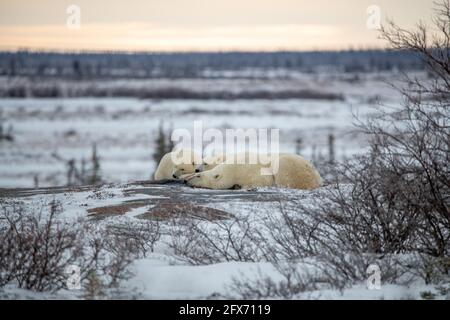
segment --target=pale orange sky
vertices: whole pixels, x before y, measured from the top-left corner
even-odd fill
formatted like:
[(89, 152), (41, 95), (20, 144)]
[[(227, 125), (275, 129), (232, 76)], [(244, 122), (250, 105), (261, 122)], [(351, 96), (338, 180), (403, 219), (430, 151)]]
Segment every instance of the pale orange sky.
[[(377, 5), (381, 10), (382, 21), (387, 17), (392, 18), (400, 24), (409, 27), (421, 19), (430, 24), (432, 14), (433, 0), (276, 0), (82, 0), (0, 0), (0, 50), (34, 49), (53, 50), (71, 50), (185, 51), (238, 50), (319, 50), (379, 47), (383, 47), (384, 43), (377, 39), (378, 32), (367, 28), (366, 23), (369, 16), (366, 11), (370, 5)], [(72, 4), (80, 6), (81, 12), (81, 28), (74, 30), (66, 26), (68, 15), (65, 10)]]

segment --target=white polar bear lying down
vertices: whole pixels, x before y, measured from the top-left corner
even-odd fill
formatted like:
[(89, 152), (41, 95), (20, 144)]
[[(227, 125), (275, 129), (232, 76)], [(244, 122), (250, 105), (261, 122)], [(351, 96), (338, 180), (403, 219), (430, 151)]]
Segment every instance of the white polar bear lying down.
[(210, 170), (214, 168), (218, 165), (226, 161), (226, 157), (223, 153), (219, 153), (219, 154), (205, 156), (202, 160), (201, 164), (197, 165), (196, 168), (195, 172), (199, 172), (206, 171)]
[[(197, 165), (196, 168), (195, 172), (201, 172), (213, 169), (214, 168), (218, 165), (223, 163), (227, 161), (227, 159), (231, 157), (232, 161), (237, 159), (241, 159), (245, 156), (246, 157), (244, 161), (248, 162), (249, 156), (249, 154), (258, 155), (257, 153), (249, 152), (250, 153), (244, 152), (240, 152), (242, 153), (236, 153), (226, 154), (220, 153), (212, 155), (205, 156), (202, 160), (201, 164)], [(286, 155), (288, 154), (286, 153), (279, 153), (279, 156)]]
[(186, 183), (190, 186), (214, 189), (229, 189), (237, 186), (246, 189), (258, 187), (271, 186), (300, 189), (313, 189), (321, 186), (322, 180), (319, 174), (312, 164), (302, 157), (294, 154), (280, 154), (279, 159), (279, 168), (273, 175), (261, 175), (261, 168), (270, 168), (270, 165), (254, 164), (231, 164), (223, 163), (216, 166), (210, 170), (194, 174), (186, 179)]
[(213, 189), (230, 189), (236, 187), (236, 186), (247, 189), (257, 187), (271, 186), (274, 185), (274, 177), (271, 175), (261, 175), (260, 171), (262, 166), (257, 164), (220, 164), (213, 169), (196, 174), (191, 177), (187, 178), (187, 183), (189, 186)]
[(299, 189), (314, 189), (320, 187), (323, 182), (321, 176), (311, 163), (299, 155), (293, 154), (280, 154), (279, 159), (279, 167), (278, 171), (274, 176), (274, 184), (281, 187)]
[(187, 149), (181, 149), (165, 154), (161, 160), (154, 175), (154, 180), (171, 179), (179, 179), (183, 175), (194, 173), (196, 167), (201, 161), (201, 157), (191, 150)]

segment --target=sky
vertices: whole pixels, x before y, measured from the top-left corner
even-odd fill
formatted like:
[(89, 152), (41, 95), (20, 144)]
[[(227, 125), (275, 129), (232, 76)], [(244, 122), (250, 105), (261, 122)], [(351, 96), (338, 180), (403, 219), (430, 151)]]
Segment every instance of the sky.
[(379, 39), (378, 25), (390, 17), (402, 26), (411, 27), (420, 20), (430, 25), (434, 0), (247, 0), (39, 0), (0, 0), (0, 50), (16, 50), (101, 51), (106, 50), (129, 51), (259, 51), (292, 50), (308, 51), (313, 50), (334, 50), (384, 47), (385, 43)]

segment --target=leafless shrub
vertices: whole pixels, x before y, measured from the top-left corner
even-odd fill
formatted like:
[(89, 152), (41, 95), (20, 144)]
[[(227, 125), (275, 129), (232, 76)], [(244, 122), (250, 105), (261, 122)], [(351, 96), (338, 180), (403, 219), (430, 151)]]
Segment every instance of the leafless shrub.
[[(153, 158), (154, 162), (158, 165), (165, 154), (166, 154), (172, 151), (174, 147), (174, 145), (171, 139), (170, 138), (170, 134), (165, 131), (164, 127), (164, 123), (161, 121), (159, 125), (158, 134), (158, 135), (155, 140), (156, 147), (153, 154)], [(173, 131), (170, 128), (169, 132)]]
[(52, 154), (53, 158), (64, 163), (66, 165), (67, 169), (66, 175), (67, 179), (67, 186), (92, 185), (99, 185), (104, 182), (101, 176), (100, 161), (100, 157), (98, 156), (97, 147), (95, 142), (92, 147), (92, 153), (88, 162), (83, 158), (78, 165), (75, 158), (66, 159), (56, 153)]
[(226, 261), (259, 261), (262, 257), (262, 253), (257, 245), (263, 240), (258, 239), (258, 235), (248, 217), (241, 217), (221, 220), (207, 221), (185, 218), (173, 220), (169, 231), (171, 235), (169, 245), (177, 256), (190, 263), (195, 265), (216, 263)]
[[(404, 105), (399, 109), (380, 113), (378, 118), (360, 124), (360, 128), (372, 137), (372, 163), (377, 163), (379, 181), (374, 182), (373, 196), (381, 199), (384, 204), (394, 206), (394, 217), (408, 219), (408, 226), (398, 241), (404, 244), (406, 248), (424, 258), (431, 259), (435, 268), (448, 275), (450, 271), (448, 260), (450, 256), (450, 133), (450, 57), (449, 53), (450, 35), (450, 1), (442, 0), (436, 4), (436, 13), (434, 19), (436, 33), (432, 33), (421, 23), (415, 31), (405, 30), (391, 22), (382, 31), (382, 36), (396, 49), (406, 49), (417, 53), (427, 65), (431, 77), (428, 81), (407, 79), (406, 87), (400, 89), (404, 99)], [(395, 201), (391, 201), (390, 197), (395, 197)]]
[(259, 269), (255, 277), (250, 278), (242, 274), (238, 277), (234, 277), (230, 285), (228, 285), (228, 293), (227, 298), (247, 299), (291, 299), (306, 294), (310, 293), (320, 288), (320, 279), (313, 275), (299, 271), (296, 263), (288, 263), (286, 264), (274, 264), (275, 269), (278, 271), (278, 277), (274, 278), (273, 276), (265, 275)]
[(291, 200), (281, 200), (276, 207), (276, 210), (267, 212), (260, 214), (261, 223), (265, 229), (254, 230), (259, 234), (259, 238), (265, 240), (260, 247), (268, 261), (276, 262), (277, 263), (284, 260), (293, 260), (305, 258), (317, 253), (311, 246), (310, 240), (312, 235), (311, 233), (314, 229), (308, 221), (309, 217), (305, 214), (298, 214), (298, 207)]
[(359, 252), (353, 252), (347, 253), (342, 251), (337, 248), (331, 248), (327, 251), (324, 251), (321, 255), (317, 256), (315, 260), (311, 261), (311, 265), (318, 269), (323, 281), (330, 288), (342, 290), (358, 283), (365, 283), (368, 279), (370, 275), (368, 272), (370, 266), (376, 266), (380, 271), (380, 281), (382, 284), (391, 283), (405, 285), (409, 285), (413, 280), (413, 276), (409, 271), (411, 270), (402, 268), (399, 257), (394, 255), (380, 255), (366, 254)]
[[(333, 188), (328, 189), (325, 194), (328, 198), (316, 202), (314, 206), (306, 206), (299, 200), (280, 202), (280, 214), (268, 214), (264, 221), (264, 233), (267, 239), (262, 248), (269, 260), (274, 262), (308, 260), (306, 264), (311, 265), (318, 271), (323, 283), (327, 283), (330, 288), (342, 289), (356, 283), (367, 279), (367, 268), (372, 264), (378, 265), (382, 271), (382, 281), (392, 283), (406, 283), (411, 279), (405, 275), (406, 270), (400, 267), (394, 253), (377, 251), (371, 246), (374, 235), (378, 235), (377, 229), (370, 229), (376, 227), (377, 222), (370, 218), (370, 213), (363, 213), (348, 200), (343, 205), (340, 200), (349, 198), (349, 190), (340, 190)], [(342, 204), (345, 210), (341, 211), (339, 204)], [(341, 196), (333, 199), (333, 194)], [(363, 214), (359, 218), (358, 214)]]
[(94, 233), (90, 230), (85, 250), (85, 254), (82, 259), (78, 261), (81, 271), (81, 284), (83, 288), (83, 298), (88, 299), (95, 299), (116, 298), (120, 293), (120, 283), (128, 279), (132, 275), (129, 269), (130, 264), (134, 261), (136, 247), (131, 243), (126, 241), (120, 236), (114, 234), (110, 234), (106, 228), (102, 230), (98, 230)]
[(95, 274), (102, 283), (104, 287), (108, 288), (117, 287), (122, 280), (128, 279), (131, 274), (127, 269), (134, 259), (133, 252), (134, 247), (128, 242), (123, 242), (121, 237), (115, 235), (111, 235), (104, 231), (96, 235), (91, 239), (89, 239), (86, 255), (88, 263), (82, 263), (82, 270), (84, 270), (82, 279), (85, 279), (89, 275)]
[(450, 41), (450, 0), (440, 0), (435, 2), (435, 14), (433, 18), (433, 28), (428, 28), (423, 22), (419, 22), (415, 30), (407, 30), (397, 25), (394, 21), (390, 20), (386, 25), (382, 26), (381, 34), (381, 38), (387, 40), (391, 47), (396, 50), (404, 50), (411, 51), (418, 54), (428, 68), (432, 81), (428, 83), (413, 79), (408, 82), (408, 86), (402, 92), (408, 96), (419, 94), (423, 94), (440, 99), (444, 99), (448, 100), (448, 95), (450, 87), (449, 77), (450, 67), (449, 53)]
[(118, 238), (122, 243), (126, 243), (130, 246), (129, 250), (139, 258), (146, 257), (147, 253), (154, 251), (154, 246), (161, 236), (161, 231), (160, 222), (157, 220), (138, 220), (135, 219), (131, 220), (127, 220), (119, 222), (115, 222), (112, 224), (107, 226), (107, 233)]
[(420, 55), (428, 67), (432, 78), (426, 81), (407, 79), (406, 88), (399, 88), (405, 99), (402, 107), (380, 110), (376, 116), (358, 124), (359, 129), (370, 137), (370, 149), (368, 153), (341, 166), (333, 184), (329, 187), (326, 201), (320, 201), (313, 207), (304, 206), (301, 201), (283, 205), (281, 218), (269, 219), (266, 226), (271, 237), (274, 241), (274, 248), (269, 244), (267, 248), (275, 259), (295, 259), (314, 256), (315, 264), (333, 287), (342, 288), (367, 278), (366, 271), (369, 265), (375, 263), (381, 267), (383, 282), (409, 281), (412, 275), (420, 276), (426, 283), (438, 282), (449, 275), (450, 225), (450, 168), (450, 57), (449, 53), (450, 33), (450, 2), (446, 0), (438, 4), (435, 22), (439, 33), (432, 36), (431, 45), (429, 33), (421, 23), (417, 31), (403, 30), (392, 22), (382, 30), (382, 36), (397, 49), (410, 50)]
[(71, 228), (68, 223), (57, 221), (56, 217), (60, 212), (60, 205), (53, 201), (50, 206), (49, 216), (44, 216), (42, 209), (37, 215), (27, 215), (21, 206), (14, 204), (10, 206), (2, 205), (2, 220), (0, 234), (0, 261), (2, 261), (0, 268), (0, 286), (12, 281), (16, 281), (19, 287), (39, 291), (45, 291), (62, 288), (65, 284), (67, 277), (64, 270), (68, 265), (73, 264), (82, 256), (82, 246), (77, 240), (80, 235), (80, 230)]
[(2, 205), (0, 228), (0, 287), (14, 281), (18, 287), (36, 291), (55, 291), (66, 287), (68, 278), (67, 269), (73, 265), (80, 268), (80, 279), (83, 284), (89, 275), (96, 273), (106, 288), (115, 287), (122, 280), (129, 276), (128, 268), (133, 258), (126, 243), (123, 243), (119, 237), (102, 232), (92, 232), (91, 226), (80, 220), (75, 222), (58, 218), (62, 210), (60, 203), (52, 201), (48, 212), (42, 209), (37, 213), (29, 213), (19, 204)]
[(86, 280), (84, 286), (84, 297), (86, 300), (90, 300), (106, 298), (107, 297), (107, 293), (105, 290), (105, 286), (102, 280), (101, 280), (96, 272), (92, 271), (86, 276)]
[(10, 142), (14, 141), (13, 128), (11, 124), (9, 125), (7, 129), (6, 128), (6, 120), (7, 120), (3, 115), (3, 110), (0, 110), (0, 143), (3, 141), (8, 141)]
[(399, 264), (400, 268), (407, 270), (411, 274), (420, 279), (422, 279), (428, 284), (432, 283), (439, 284), (445, 283), (450, 281), (450, 276), (444, 271), (445, 265), (448, 269), (450, 261), (448, 258), (443, 258), (435, 257), (422, 253), (414, 252), (409, 254), (402, 259)]
[[(306, 205), (300, 200), (280, 201), (278, 214), (270, 213), (264, 217), (265, 231), (261, 233), (268, 239), (262, 249), (269, 260), (277, 262), (285, 260), (291, 261), (313, 257), (311, 261), (331, 287), (340, 289), (367, 279), (367, 267), (372, 264), (377, 264), (382, 270), (381, 276), (384, 283), (408, 283), (413, 275), (421, 277), (426, 283), (437, 282), (448, 274), (449, 262), (447, 251), (439, 251), (443, 247), (448, 249), (448, 230), (442, 216), (436, 215), (433, 219), (429, 218), (435, 207), (435, 196), (430, 200), (430, 193), (419, 172), (412, 170), (406, 172), (393, 170), (392, 165), (381, 157), (379, 148), (374, 148), (369, 155), (358, 158), (340, 167), (340, 175), (346, 183), (338, 182), (324, 190), (324, 196), (312, 205)], [(408, 173), (413, 175), (412, 181)], [(418, 186), (417, 181), (422, 181)]]

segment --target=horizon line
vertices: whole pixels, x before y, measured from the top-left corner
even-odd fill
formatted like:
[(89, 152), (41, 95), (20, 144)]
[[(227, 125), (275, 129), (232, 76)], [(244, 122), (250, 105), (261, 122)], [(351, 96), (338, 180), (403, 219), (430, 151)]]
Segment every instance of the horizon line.
[(330, 52), (350, 52), (354, 51), (358, 52), (371, 51), (403, 51), (401, 50), (395, 49), (388, 47), (363, 47), (353, 48), (350, 46), (349, 48), (325, 49), (304, 49), (306, 50), (298, 49), (257, 49), (253, 50), (239, 49), (228, 49), (206, 50), (194, 50), (190, 49), (182, 50), (162, 50), (158, 51), (146, 50), (111, 50), (107, 49), (103, 50), (98, 50), (84, 49), (78, 50), (50, 49), (28, 48), (6, 49), (0, 49), (0, 53), (44, 53), (67, 54), (103, 54), (107, 53), (122, 54), (206, 54), (211, 53), (215, 54), (226, 53), (316, 53), (321, 52), (325, 53)]

